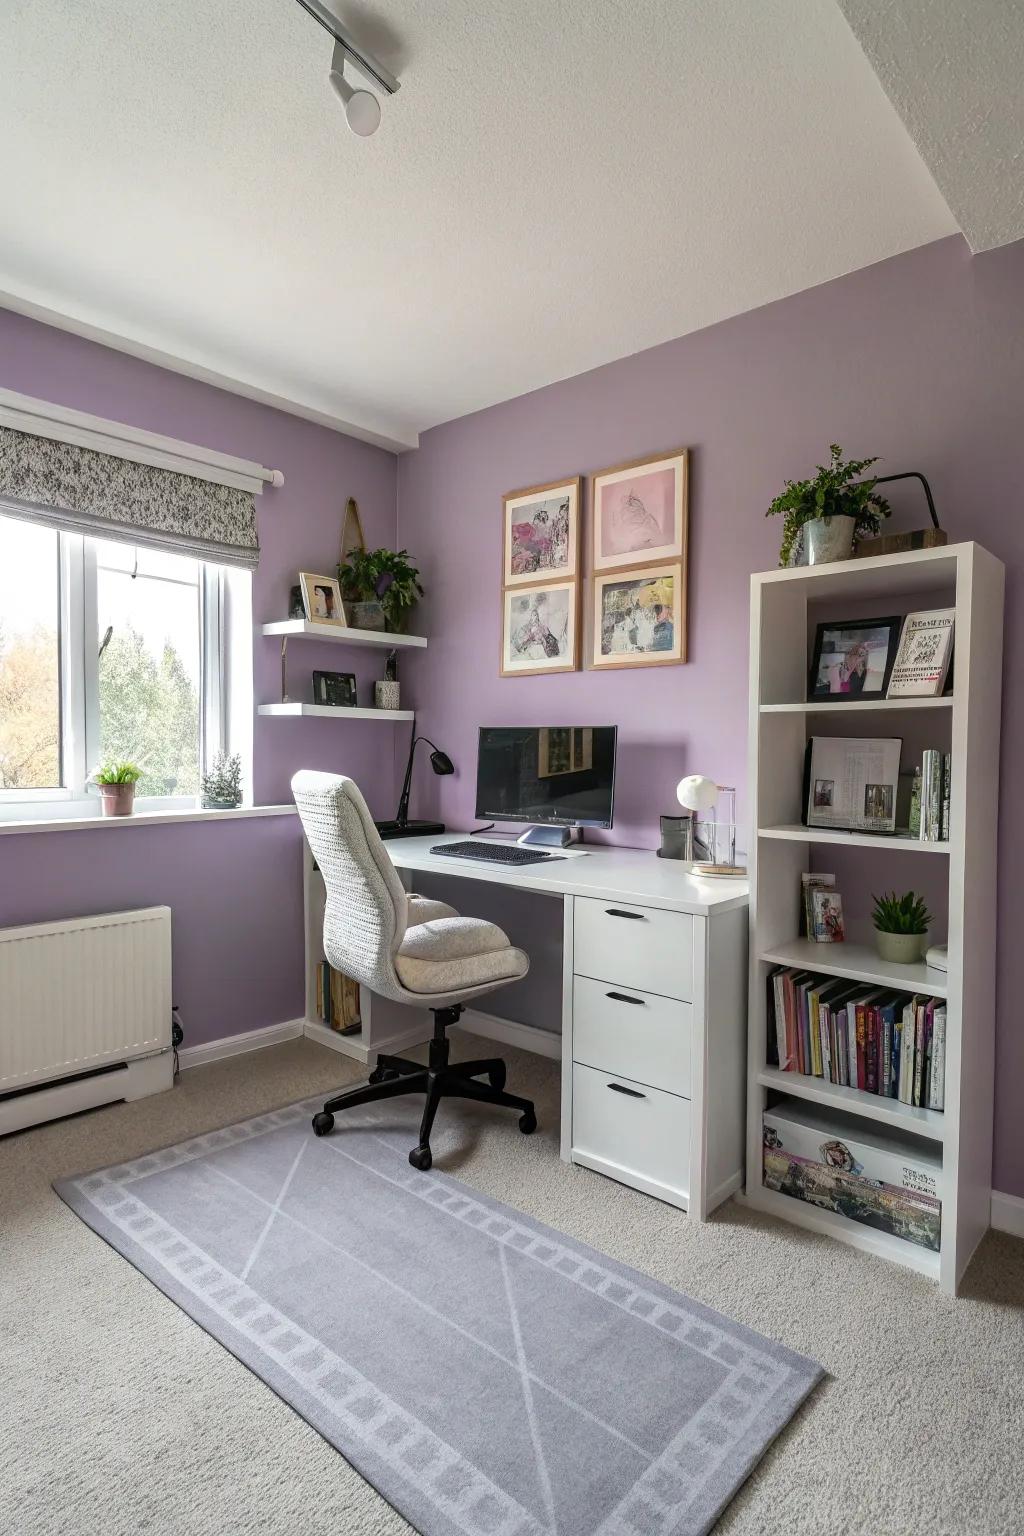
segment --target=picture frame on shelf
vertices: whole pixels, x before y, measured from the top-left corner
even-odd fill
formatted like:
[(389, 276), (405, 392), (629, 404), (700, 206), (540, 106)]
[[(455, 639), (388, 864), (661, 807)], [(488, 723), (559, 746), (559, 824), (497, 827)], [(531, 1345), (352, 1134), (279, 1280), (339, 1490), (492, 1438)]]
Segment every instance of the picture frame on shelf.
[(682, 448), (667, 454), (650, 456), (606, 468), (591, 476), (592, 561), (594, 573), (671, 561), (681, 561), (685, 578), (687, 559), (688, 503), (688, 449)]
[(307, 572), (299, 572), (299, 578), (306, 618), (310, 622), (347, 627), (347, 620), (338, 578)]
[(903, 619), (897, 616), (821, 622), (817, 625), (807, 688), (807, 701), (823, 700), (838, 703), (885, 699), (899, 646)]
[(576, 580), (505, 588), (502, 593), (500, 677), (539, 675), (575, 671), (579, 664), (579, 589)]
[(887, 697), (891, 699), (938, 697), (943, 694), (949, 678), (953, 655), (955, 609), (943, 609), (908, 613), (904, 620), (893, 668), (887, 686)]
[(813, 736), (808, 739), (805, 759), (804, 824), (811, 828), (887, 834), (895, 834), (902, 737), (878, 738)]
[(576, 580), (580, 571), (580, 540), (582, 497), (582, 477), (577, 476), (508, 493), (503, 498), (503, 549), (502, 588), (534, 586), (543, 582)]
[(318, 705), (342, 708), (351, 708), (357, 706), (357, 691), (355, 674), (314, 670), (312, 674), (312, 702)]
[(664, 565), (595, 573), (593, 579), (593, 605), (590, 667), (596, 670), (683, 663), (686, 659), (686, 611), (685, 568), (679, 561)]

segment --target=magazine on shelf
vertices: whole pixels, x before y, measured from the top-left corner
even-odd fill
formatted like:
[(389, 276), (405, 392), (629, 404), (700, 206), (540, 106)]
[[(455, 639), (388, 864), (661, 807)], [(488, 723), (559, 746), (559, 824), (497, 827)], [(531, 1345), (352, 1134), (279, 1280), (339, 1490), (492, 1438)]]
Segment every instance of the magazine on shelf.
[(895, 832), (897, 791), (902, 743), (902, 738), (825, 737), (812, 736), (807, 743), (805, 767), (804, 824), (810, 827), (888, 833)]
[(908, 613), (904, 622), (896, 659), (889, 681), (887, 698), (937, 697), (943, 693), (952, 655), (955, 609), (950, 609)]

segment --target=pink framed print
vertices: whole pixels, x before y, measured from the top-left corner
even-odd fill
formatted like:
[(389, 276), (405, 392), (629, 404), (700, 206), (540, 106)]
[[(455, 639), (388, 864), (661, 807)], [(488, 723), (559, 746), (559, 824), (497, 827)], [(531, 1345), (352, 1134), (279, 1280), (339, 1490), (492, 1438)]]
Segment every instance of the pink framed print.
[(681, 449), (669, 455), (633, 461), (601, 471), (592, 477), (592, 532), (593, 568), (595, 572), (679, 559), (686, 566), (688, 499), (688, 451)]
[(510, 493), (503, 497), (503, 587), (532, 586), (545, 582), (574, 580), (578, 576), (580, 513), (582, 480), (579, 476)]

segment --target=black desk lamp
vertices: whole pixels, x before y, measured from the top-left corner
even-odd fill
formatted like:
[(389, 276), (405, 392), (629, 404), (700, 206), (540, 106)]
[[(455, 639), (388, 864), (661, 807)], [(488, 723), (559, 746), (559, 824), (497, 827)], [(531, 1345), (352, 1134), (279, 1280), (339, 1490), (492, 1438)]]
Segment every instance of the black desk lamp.
[(374, 822), (383, 839), (409, 836), (428, 835), (445, 832), (444, 824), (436, 821), (410, 820), (408, 816), (412, 772), (416, 747), (420, 741), (426, 741), (432, 749), (430, 760), (434, 773), (440, 776), (452, 775), (455, 770), (450, 758), (425, 736), (417, 736), (414, 722), (405, 776), (397, 812), (395, 819)]

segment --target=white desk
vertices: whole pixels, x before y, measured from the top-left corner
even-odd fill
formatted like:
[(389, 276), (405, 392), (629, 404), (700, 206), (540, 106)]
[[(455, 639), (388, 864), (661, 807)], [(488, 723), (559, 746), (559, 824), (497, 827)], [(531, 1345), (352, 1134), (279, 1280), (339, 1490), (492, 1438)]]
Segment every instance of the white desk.
[[(435, 843), (467, 836), (449, 831), (443, 835), (389, 840), (384, 846), (412, 889), (414, 872), (500, 885), (561, 900), (563, 909), (561, 1155), (703, 1217), (742, 1184), (746, 1022), (747, 886), (745, 881), (697, 878), (650, 851), (595, 846), (584, 852), (520, 867), (438, 857), (429, 852)], [(429, 1014), (409, 1025), (410, 1008), (365, 997), (363, 1035), (343, 1038), (318, 1023), (307, 1005), (307, 1033), (363, 1060), (430, 1035)], [(307, 944), (314, 948), (306, 975), (315, 975), (323, 911), (307, 850)], [(471, 898), (459, 906), (472, 915)]]

